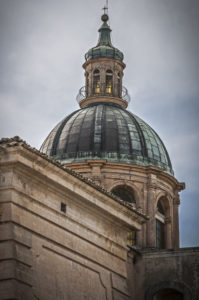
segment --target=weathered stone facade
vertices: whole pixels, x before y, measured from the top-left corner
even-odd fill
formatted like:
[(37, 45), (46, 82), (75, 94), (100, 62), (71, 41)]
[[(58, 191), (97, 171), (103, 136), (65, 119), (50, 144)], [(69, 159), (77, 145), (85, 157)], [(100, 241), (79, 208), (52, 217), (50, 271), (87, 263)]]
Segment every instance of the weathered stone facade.
[[(1, 160), (0, 221), (0, 247), (1, 251), (0, 262), (0, 299), (38, 299), (42, 300), (53, 299), (131, 299), (147, 300), (158, 299), (196, 299), (199, 292), (199, 248), (177, 249), (160, 250), (147, 248), (140, 245), (135, 248), (126, 246), (128, 232), (134, 230), (141, 232), (141, 237), (149, 231), (139, 231), (143, 225), (146, 229), (150, 222), (145, 215), (131, 205), (119, 199), (91, 181), (64, 167), (46, 156), (31, 148), (25, 143), (16, 138), (1, 141)], [(183, 292), (184, 298), (159, 298), (153, 295), (161, 289)], [(138, 242), (142, 239), (138, 234)], [(138, 191), (136, 198), (140, 196)]]
[(131, 291), (130, 291), (132, 299), (149, 300), (176, 300), (180, 299), (187, 300), (197, 300), (199, 293), (199, 248), (182, 248), (180, 249), (166, 249), (162, 250), (152, 249), (142, 249), (139, 253), (135, 254), (133, 258), (129, 256), (128, 265), (130, 285)]
[(157, 204), (159, 199), (163, 199), (166, 207), (166, 218), (165, 222), (166, 232), (166, 248), (179, 248), (179, 239), (178, 208), (180, 203), (179, 196), (179, 192), (185, 187), (184, 183), (179, 183), (176, 179), (159, 168), (151, 166), (145, 167), (122, 163), (113, 163), (102, 160), (88, 160), (84, 163), (77, 163), (67, 164), (71, 169), (94, 181), (99, 184), (107, 190), (112, 191), (116, 186), (129, 187), (135, 195), (135, 207), (151, 217), (147, 224), (142, 226), (142, 231), (137, 234), (137, 238), (136, 245), (140, 247), (156, 247), (156, 235), (155, 222), (157, 214)]
[(146, 221), (146, 216), (118, 199), (90, 181), (50, 160), (46, 156), (34, 151), (25, 144), (17, 139), (1, 142), (1, 203), (0, 211), (1, 219), (0, 231), (1, 263), (0, 299), (86, 299), (113, 299), (113, 294), (116, 300), (123, 294), (128, 300), (129, 294), (126, 281), (127, 275), (126, 265), (128, 249), (126, 245), (128, 231), (140, 230), (142, 223)]

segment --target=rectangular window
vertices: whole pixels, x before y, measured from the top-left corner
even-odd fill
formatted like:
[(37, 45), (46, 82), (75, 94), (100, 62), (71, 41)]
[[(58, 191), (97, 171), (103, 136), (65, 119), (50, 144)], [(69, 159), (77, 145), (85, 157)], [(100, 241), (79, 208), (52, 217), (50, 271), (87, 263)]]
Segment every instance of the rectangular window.
[(62, 202), (61, 203), (61, 211), (65, 213), (66, 213), (66, 204)]

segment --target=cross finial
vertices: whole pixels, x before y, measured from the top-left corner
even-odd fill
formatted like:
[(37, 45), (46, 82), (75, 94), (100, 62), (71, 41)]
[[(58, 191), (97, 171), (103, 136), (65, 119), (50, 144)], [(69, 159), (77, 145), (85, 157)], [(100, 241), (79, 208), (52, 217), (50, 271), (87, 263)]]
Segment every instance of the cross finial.
[(102, 9), (104, 10), (104, 14), (108, 13), (108, 7), (104, 6)]

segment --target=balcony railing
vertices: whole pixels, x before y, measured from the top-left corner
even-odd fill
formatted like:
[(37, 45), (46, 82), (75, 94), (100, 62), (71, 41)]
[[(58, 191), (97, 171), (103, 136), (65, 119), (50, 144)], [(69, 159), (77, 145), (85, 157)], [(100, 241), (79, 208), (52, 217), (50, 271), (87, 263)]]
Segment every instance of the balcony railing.
[[(119, 95), (117, 87), (115, 87), (110, 93), (110, 89), (108, 87), (107, 89), (102, 87), (96, 89), (92, 91), (91, 92), (87, 91), (86, 86), (82, 86), (84, 87), (81, 87), (78, 94), (76, 98), (77, 102), (79, 103), (83, 100), (87, 98), (96, 97), (114, 97), (122, 99), (128, 103), (130, 102), (130, 95), (128, 94), (128, 90), (123, 86), (122, 85), (121, 95)], [(97, 90), (97, 92), (94, 91)]]

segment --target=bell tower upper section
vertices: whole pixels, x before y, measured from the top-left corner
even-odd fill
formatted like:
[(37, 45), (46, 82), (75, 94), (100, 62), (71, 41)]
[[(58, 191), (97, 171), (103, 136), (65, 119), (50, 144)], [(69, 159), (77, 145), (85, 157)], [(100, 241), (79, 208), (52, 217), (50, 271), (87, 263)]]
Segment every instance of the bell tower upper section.
[(108, 22), (109, 18), (107, 14), (103, 14), (101, 18), (103, 23), (99, 30), (99, 39), (97, 45), (89, 50), (85, 55), (86, 62), (82, 65), (85, 70), (85, 86), (80, 89), (77, 98), (77, 100), (81, 108), (85, 107), (92, 103), (100, 102), (104, 102), (115, 103), (120, 105), (125, 108), (127, 107), (130, 100), (127, 89), (122, 85), (123, 76), (123, 72), (125, 65), (123, 62), (123, 53), (112, 45), (110, 35), (111, 31), (110, 27), (107, 22)]

